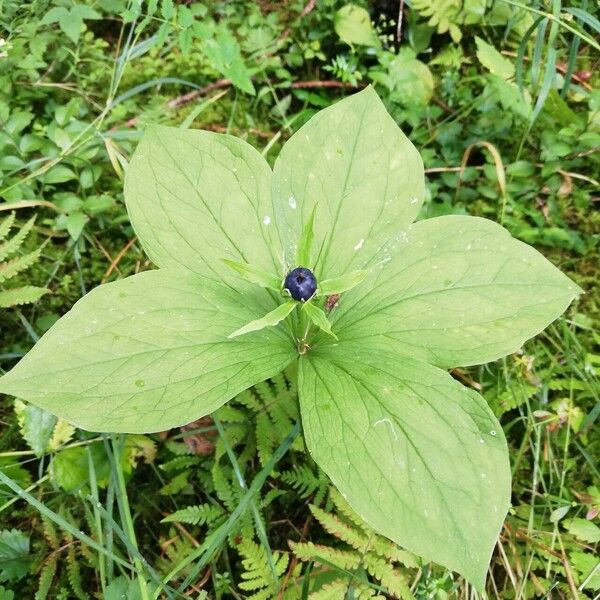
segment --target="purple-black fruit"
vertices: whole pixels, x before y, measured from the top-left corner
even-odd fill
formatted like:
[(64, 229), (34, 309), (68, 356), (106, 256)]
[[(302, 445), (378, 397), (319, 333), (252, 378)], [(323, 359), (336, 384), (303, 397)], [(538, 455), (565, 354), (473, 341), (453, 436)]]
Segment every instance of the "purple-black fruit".
[(317, 281), (314, 275), (309, 269), (302, 267), (298, 267), (289, 272), (284, 281), (284, 288), (288, 290), (292, 298), (298, 301), (307, 301), (313, 296), (317, 289)]

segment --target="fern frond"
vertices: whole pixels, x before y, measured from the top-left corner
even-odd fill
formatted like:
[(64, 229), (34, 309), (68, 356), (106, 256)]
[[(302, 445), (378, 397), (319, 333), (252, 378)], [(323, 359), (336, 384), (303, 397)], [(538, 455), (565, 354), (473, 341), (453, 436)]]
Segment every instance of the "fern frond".
[(370, 538), (369, 549), (392, 562), (400, 563), (406, 566), (415, 568), (419, 566), (417, 559), (414, 555), (398, 546), (390, 540), (374, 533), (374, 532), (364, 521), (360, 516), (356, 514), (336, 488), (331, 487), (329, 491), (331, 499), (338, 511), (361, 531)]
[(33, 286), (25, 286), (6, 290), (0, 290), (0, 308), (8, 308), (21, 305), (28, 304), (35, 302), (45, 294), (49, 293), (49, 289)]
[[(97, 565), (97, 554), (86, 542), (78, 545), (79, 551), (91, 566), (96, 567)], [(93, 513), (89, 505), (85, 503), (84, 508), (84, 516), (86, 525), (88, 531), (92, 532), (96, 530), (96, 525)], [(79, 525), (80, 529), (81, 525)]]
[(572, 378), (559, 378), (557, 379), (551, 379), (548, 384), (549, 389), (556, 391), (567, 391), (572, 389), (579, 391), (586, 391), (590, 390), (591, 386), (588, 382)]
[[(187, 538), (179, 537), (174, 529), (170, 529), (167, 539), (161, 537), (160, 541), (163, 552), (159, 559), (157, 560), (156, 565), (158, 571), (165, 574), (170, 572), (174, 566), (184, 562), (189, 555), (193, 550), (192, 543)], [(188, 565), (179, 572), (179, 577), (183, 578), (189, 573), (190, 565)]]
[(368, 585), (363, 583), (359, 583), (354, 586), (354, 596), (359, 600), (385, 600), (385, 596), (378, 594), (376, 590)]
[(165, 443), (165, 447), (173, 454), (180, 456), (193, 454), (193, 452), (188, 445), (183, 442), (179, 442), (171, 440), (167, 440)]
[(195, 456), (187, 456), (178, 456), (160, 465), (160, 469), (165, 472), (169, 473), (177, 471), (188, 468), (194, 466), (200, 462), (199, 457), (194, 455)]
[(67, 576), (73, 592), (80, 600), (88, 600), (89, 597), (83, 589), (82, 584), (82, 580), (80, 566), (74, 544), (69, 544), (67, 551)]
[[(287, 394), (283, 394), (266, 409), (270, 417), (274, 431), (278, 440), (282, 440), (286, 437), (293, 425), (293, 421), (299, 417), (297, 410), (297, 402), (293, 399), (287, 397)], [(290, 407), (295, 409), (290, 411)]]
[(292, 550), (297, 557), (304, 561), (312, 561), (323, 564), (330, 563), (343, 570), (350, 570), (358, 568), (361, 562), (361, 554), (353, 550), (339, 550), (323, 545), (319, 545), (309, 542), (296, 543), (290, 541), (289, 543)]
[(46, 600), (51, 586), (57, 570), (58, 554), (52, 554), (44, 564), (41, 570), (39, 578), (38, 588), (35, 595), (35, 600)]
[(275, 390), (276, 396), (280, 397), (289, 392), (289, 385), (287, 379), (283, 373), (279, 373), (279, 374), (271, 378), (271, 382)]
[(236, 493), (240, 486), (233, 486), (229, 478), (226, 476), (224, 466), (215, 461), (212, 471), (213, 483), (216, 494), (220, 501), (226, 506), (228, 510), (233, 511), (237, 505), (239, 498), (238, 494)]
[(59, 537), (58, 533), (52, 521), (45, 516), (41, 515), (42, 527), (43, 534), (45, 538), (52, 550), (56, 550), (60, 547), (61, 541)]
[(454, 42), (459, 42), (462, 37), (462, 33), (459, 27), (461, 25), (477, 22), (481, 19), (485, 12), (486, 4), (486, 0), (437, 0), (434, 3), (429, 0), (413, 0), (413, 9), (420, 13), (422, 16), (429, 17), (428, 25), (437, 28), (437, 33), (442, 33), (449, 32)]
[(385, 600), (385, 597), (377, 594), (376, 590), (372, 588), (368, 585), (355, 580), (339, 579), (325, 585), (319, 590), (310, 594), (309, 597), (310, 600), (345, 600), (348, 596), (357, 600)]
[(321, 503), (329, 485), (329, 483), (325, 476), (319, 471), (316, 475), (308, 464), (293, 465), (292, 470), (286, 471), (281, 474), (281, 480), (291, 486), (298, 494), (302, 498), (307, 498), (314, 495), (313, 503), (317, 505)]
[(361, 531), (343, 522), (337, 517), (311, 504), (310, 510), (322, 526), (331, 534), (345, 542), (361, 553), (367, 552), (370, 545), (370, 536), (366, 535)]
[(224, 511), (218, 506), (210, 504), (202, 504), (200, 505), (189, 506), (179, 510), (164, 518), (161, 522), (181, 522), (196, 525), (202, 525), (206, 524), (211, 525), (221, 520), (224, 516)]
[(157, 492), (161, 495), (174, 495), (180, 492), (189, 485), (188, 478), (188, 471), (182, 471), (176, 475)]
[(15, 214), (13, 211), (9, 216), (4, 219), (0, 224), (0, 241), (3, 241), (7, 236), (14, 223), (15, 219)]
[(236, 396), (236, 401), (253, 411), (258, 412), (262, 407), (260, 401), (256, 395), (254, 394), (252, 390), (246, 390)]
[(308, 596), (309, 600), (345, 600), (351, 591), (351, 597), (357, 600), (363, 600), (367, 599), (372, 600), (384, 600), (384, 596), (378, 595), (377, 591), (367, 585), (354, 580), (351, 582), (346, 579), (339, 579), (325, 585), (320, 589), (312, 593)]
[(262, 405), (267, 407), (278, 400), (278, 397), (274, 389), (268, 381), (264, 381), (259, 383), (254, 386), (253, 390), (258, 397), (262, 403)]
[(377, 588), (364, 579), (364, 568), (372, 580), (376, 580), (394, 597), (403, 600), (415, 600), (397, 563), (412, 567), (417, 565), (417, 560), (413, 555), (401, 549), (389, 540), (377, 534), (353, 511), (339, 492), (332, 488), (330, 496), (338, 513), (334, 514), (311, 504), (310, 509), (315, 518), (328, 533), (347, 544), (350, 548), (345, 550), (323, 546), (313, 546), (311, 542), (304, 544), (290, 544), (298, 558), (302, 560), (310, 560), (349, 571), (361, 570), (356, 572), (356, 578), (349, 582), (356, 598), (363, 598), (381, 597), (375, 592)]
[(388, 562), (381, 558), (373, 554), (367, 553), (364, 557), (364, 563), (369, 574), (381, 582), (383, 586), (387, 588), (390, 593), (403, 600), (414, 600), (414, 597), (409, 588), (403, 575)]
[(338, 511), (358, 528), (365, 532), (367, 534), (374, 532), (365, 522), (350, 506), (337, 488), (331, 486), (329, 490), (331, 500)]
[[(7, 258), (18, 252), (31, 229), (36, 217), (32, 217), (14, 236), (0, 245), (0, 284), (4, 283), (19, 273), (29, 268), (38, 260), (41, 253), (41, 247), (27, 254), (5, 262)], [(0, 308), (8, 308), (34, 302), (50, 291), (44, 288), (33, 286), (25, 286), (4, 290), (0, 289)], [(6, 239), (14, 223), (15, 217), (13, 213), (0, 224), (0, 240)]]
[(288, 493), (286, 490), (282, 490), (275, 488), (271, 488), (273, 489), (268, 490), (266, 494), (263, 496), (260, 504), (262, 508), (266, 508), (268, 506), (278, 498)]
[(345, 600), (349, 585), (347, 580), (339, 579), (327, 584), (326, 584), (320, 589), (313, 592), (308, 596), (309, 600)]
[(271, 457), (277, 442), (277, 438), (274, 431), (272, 422), (268, 414), (264, 412), (257, 413), (255, 433), (257, 450), (261, 466), (264, 467)]
[[(248, 433), (247, 427), (244, 424), (243, 426), (236, 423), (231, 423), (224, 431), (225, 440), (222, 436), (218, 437), (215, 442), (214, 455), (215, 461), (217, 461), (226, 454), (226, 449), (225, 438), (227, 443), (232, 449), (247, 439)], [(243, 462), (241, 455), (238, 459), (239, 462)]]
[(0, 264), (0, 284), (4, 283), (22, 271), (26, 270), (38, 260), (41, 252), (41, 248), (39, 248), (27, 254), (6, 262)]
[(24, 241), (32, 228), (36, 217), (32, 217), (13, 237), (0, 246), (0, 261), (3, 261), (18, 251)]
[[(258, 591), (251, 598), (258, 600), (261, 598), (271, 598), (276, 588), (276, 583), (269, 562), (266, 549), (262, 546), (248, 539), (243, 539), (237, 547), (238, 551), (242, 557), (242, 566), (245, 568), (241, 575), (242, 582), (239, 583), (239, 588), (248, 591)], [(275, 573), (279, 577), (285, 573), (289, 562), (289, 555), (276, 550), (272, 555)]]
[[(215, 462), (212, 469), (212, 481), (216, 495), (228, 511), (233, 512), (239, 503), (243, 492), (236, 480), (233, 480), (233, 474), (231, 469), (225, 467), (219, 462)], [(238, 522), (238, 525), (231, 530), (228, 537), (229, 542), (234, 548), (236, 545), (236, 537), (241, 531), (243, 536), (252, 538), (255, 533), (253, 520), (251, 511), (247, 511)]]
[(231, 403), (227, 403), (218, 409), (216, 413), (219, 420), (226, 423), (245, 423), (247, 420), (247, 414), (243, 412), (243, 411), (232, 406)]

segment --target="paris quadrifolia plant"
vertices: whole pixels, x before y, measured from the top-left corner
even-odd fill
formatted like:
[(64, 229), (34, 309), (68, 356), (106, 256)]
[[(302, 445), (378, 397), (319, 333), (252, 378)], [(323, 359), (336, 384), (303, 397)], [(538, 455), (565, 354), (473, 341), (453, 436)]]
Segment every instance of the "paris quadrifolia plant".
[(416, 149), (396, 125), (371, 87), (318, 113), (287, 141), (272, 170), (260, 154), (244, 141), (227, 135), (157, 126), (149, 128), (129, 163), (124, 192), (131, 222), (149, 258), (158, 268), (94, 288), (48, 331), (26, 357), (0, 380), (0, 391), (31, 402), (87, 430), (111, 432), (153, 432), (179, 426), (211, 413), (238, 393), (287, 369), (297, 374), (303, 433), (309, 452), (354, 509), (374, 529), (410, 551), (459, 572), (481, 590), (495, 541), (510, 503), (509, 455), (501, 427), (481, 395), (457, 382), (446, 370), (491, 361), (515, 351), (560, 315), (582, 290), (534, 249), (512, 238), (502, 226), (485, 219), (454, 214), (415, 222), (425, 195), (423, 164)]

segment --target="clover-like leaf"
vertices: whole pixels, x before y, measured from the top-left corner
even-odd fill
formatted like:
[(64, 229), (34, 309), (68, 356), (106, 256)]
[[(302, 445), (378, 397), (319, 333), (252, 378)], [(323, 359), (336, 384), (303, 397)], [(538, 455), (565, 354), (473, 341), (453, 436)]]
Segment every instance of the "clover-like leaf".
[(271, 329), (232, 340), (227, 339), (230, 333), (254, 317), (271, 309), (275, 304), (266, 291), (240, 282), (239, 291), (187, 271), (162, 269), (142, 273), (120, 281), (100, 286), (81, 299), (68, 314), (50, 329), (20, 363), (0, 380), (0, 391), (28, 400), (86, 429), (97, 431), (146, 432), (163, 430), (189, 422), (216, 409), (240, 391), (280, 372), (294, 357), (294, 346), (283, 330)]
[(401, 251), (380, 269), (375, 269), (365, 282), (346, 295), (332, 316), (339, 339), (355, 340), (374, 349), (391, 350), (446, 368), (484, 363), (499, 358), (520, 348), (525, 341), (541, 331), (561, 314), (581, 291), (574, 283), (533, 248), (515, 239), (501, 226), (486, 219), (463, 216), (445, 216), (418, 222), (401, 235)]
[(296, 255), (296, 245), (315, 206), (320, 205), (314, 226), (315, 270), (321, 279), (339, 276), (350, 270), (372, 265), (394, 249), (396, 231), (407, 227), (416, 217), (424, 197), (424, 174), (422, 161), (416, 149), (397, 126), (371, 87), (318, 113), (286, 143), (275, 163), (273, 178), (273, 210), (280, 233), (287, 262), (291, 262)]
[(223, 258), (254, 265), (268, 272), (281, 273), (282, 269), (278, 238), (271, 221), (273, 217), (270, 199), (271, 170), (263, 157), (251, 146), (235, 137), (203, 131), (154, 126), (148, 129), (132, 157), (125, 179), (125, 198), (131, 222), (149, 257), (159, 267), (182, 266), (219, 282), (225, 278), (221, 262)]
[(409, 550), (459, 572), (481, 589), (492, 551), (509, 505), (510, 473), (506, 444), (501, 427), (482, 397), (461, 385), (445, 372), (422, 362), (397, 355), (364, 351), (358, 342), (341, 342), (336, 345), (313, 349), (300, 360), (299, 392), (304, 434), (309, 451), (357, 513), (379, 532)]

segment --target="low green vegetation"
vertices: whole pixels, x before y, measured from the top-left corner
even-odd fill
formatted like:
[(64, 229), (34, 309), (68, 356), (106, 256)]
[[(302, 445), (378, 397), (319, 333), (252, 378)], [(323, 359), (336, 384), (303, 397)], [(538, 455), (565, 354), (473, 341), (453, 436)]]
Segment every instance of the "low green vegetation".
[(348, 505), (308, 454), (300, 428), (295, 372), (289, 371), (239, 394), (211, 416), (156, 435), (90, 434), (20, 399), (0, 398), (0, 600), (15, 598), (358, 598), (447, 599), (454, 598), (594, 598), (600, 591), (599, 383), (598, 274), (600, 107), (597, 75), (600, 23), (591, 3), (482, 1), (406, 2), (398, 28), (398, 2), (347, 3), (335, 0), (284, 3), (135, 1), (80, 2), (55, 0), (0, 3), (0, 332), (0, 373), (7, 372), (74, 303), (94, 287), (152, 268), (130, 226), (123, 202), (123, 174), (147, 123), (206, 129), (245, 138), (272, 163), (285, 141), (317, 111), (371, 83), (424, 159), (428, 186), (420, 218), (452, 214), (484, 216), (502, 223), (515, 237), (535, 246), (585, 291), (564, 316), (512, 356), (480, 367), (452, 369), (453, 378), (484, 395), (508, 439), (513, 480), (511, 508), (499, 536), (483, 595), (458, 575), (426, 562), (374, 532)]

